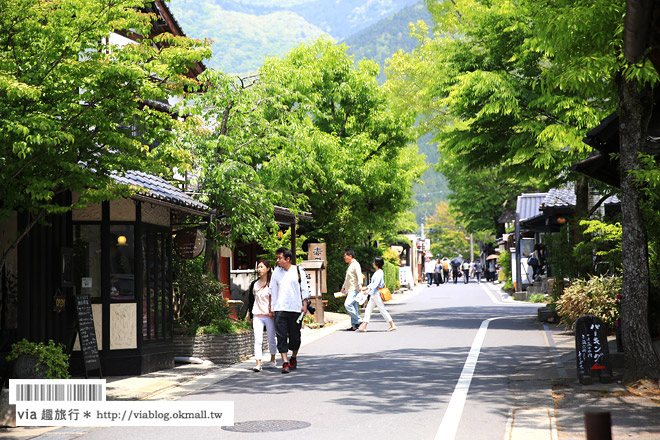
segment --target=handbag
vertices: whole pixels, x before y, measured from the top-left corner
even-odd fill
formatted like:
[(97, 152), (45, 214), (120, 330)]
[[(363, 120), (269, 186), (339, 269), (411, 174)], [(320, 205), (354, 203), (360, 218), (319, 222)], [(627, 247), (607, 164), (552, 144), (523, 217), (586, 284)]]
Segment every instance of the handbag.
[(378, 287), (378, 290), (380, 294), (381, 298), (383, 302), (386, 302), (392, 299), (392, 295), (389, 289), (385, 286), (383, 287)]

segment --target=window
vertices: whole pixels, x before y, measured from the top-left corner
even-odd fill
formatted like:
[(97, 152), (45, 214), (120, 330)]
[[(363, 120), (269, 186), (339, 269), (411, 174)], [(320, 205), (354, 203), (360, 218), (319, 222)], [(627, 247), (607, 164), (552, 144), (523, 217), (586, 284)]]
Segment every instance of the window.
[(135, 246), (134, 235), (134, 227), (131, 225), (110, 225), (110, 298), (113, 300), (135, 300), (135, 269), (134, 250)]
[(101, 236), (100, 225), (88, 224), (78, 224), (74, 226), (74, 250), (73, 254), (74, 268), (74, 285), (77, 293), (89, 294), (91, 298), (101, 298)]

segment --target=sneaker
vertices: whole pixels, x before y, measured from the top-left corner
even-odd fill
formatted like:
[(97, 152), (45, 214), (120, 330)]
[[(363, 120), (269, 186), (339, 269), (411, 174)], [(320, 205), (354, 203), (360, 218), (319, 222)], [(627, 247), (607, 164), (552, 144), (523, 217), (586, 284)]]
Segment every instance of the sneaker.
[(262, 367), (259, 365), (258, 365), (252, 368), (253, 373), (254, 372), (258, 372), (262, 371)]
[(289, 363), (287, 362), (285, 362), (282, 367), (282, 369), (281, 373), (284, 374), (288, 374), (290, 372), (289, 369)]
[(398, 327), (394, 326), (389, 328), (388, 327), (387, 332), (389, 332), (397, 330), (397, 328)]
[(289, 361), (289, 366), (290, 370), (295, 370), (297, 367), (297, 358), (292, 357)]
[(275, 361), (271, 361), (269, 362), (268, 363), (268, 367), (271, 368), (277, 368), (277, 362)]

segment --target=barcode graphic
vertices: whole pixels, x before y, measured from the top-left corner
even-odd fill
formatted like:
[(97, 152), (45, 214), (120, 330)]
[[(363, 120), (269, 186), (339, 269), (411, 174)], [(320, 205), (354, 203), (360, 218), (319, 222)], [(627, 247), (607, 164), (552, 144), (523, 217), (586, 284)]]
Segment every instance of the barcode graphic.
[(10, 403), (21, 402), (64, 402), (105, 401), (105, 380), (10, 380)]

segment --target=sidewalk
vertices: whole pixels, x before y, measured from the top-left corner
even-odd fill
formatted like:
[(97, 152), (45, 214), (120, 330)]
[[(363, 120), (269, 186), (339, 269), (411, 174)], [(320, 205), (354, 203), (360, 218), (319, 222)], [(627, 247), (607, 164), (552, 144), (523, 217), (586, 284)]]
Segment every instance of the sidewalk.
[[(614, 382), (607, 384), (596, 383), (588, 386), (580, 384), (577, 378), (575, 335), (562, 326), (554, 324), (545, 324), (538, 322), (539, 330), (543, 332), (548, 350), (548, 357), (532, 364), (520, 366), (508, 376), (509, 388), (514, 397), (514, 405), (510, 412), (505, 440), (585, 440), (586, 433), (584, 416), (586, 412), (610, 412), (612, 439), (660, 439), (660, 395), (638, 396), (620, 383), (624, 373), (623, 354), (616, 352), (616, 342), (614, 337), (608, 338), (610, 355), (614, 374)], [(489, 284), (489, 288), (500, 294), (504, 302), (512, 301), (499, 285)]]

